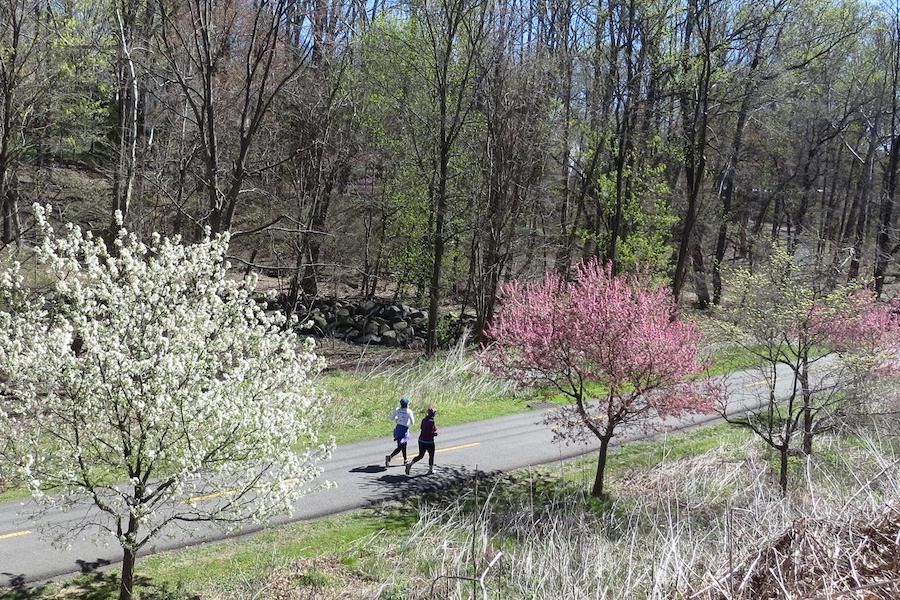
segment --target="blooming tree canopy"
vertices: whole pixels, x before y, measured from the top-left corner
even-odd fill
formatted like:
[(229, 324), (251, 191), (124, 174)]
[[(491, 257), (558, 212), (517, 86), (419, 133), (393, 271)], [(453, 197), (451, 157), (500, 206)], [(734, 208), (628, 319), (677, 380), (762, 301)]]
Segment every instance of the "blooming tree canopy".
[[(488, 332), (494, 343), (480, 353), (481, 361), (494, 373), (524, 385), (549, 385), (574, 400), (571, 410), (561, 415), (565, 431), (573, 436), (588, 430), (602, 442), (593, 494), (600, 497), (603, 491), (603, 474), (609, 444), (617, 427), (627, 424), (653, 425), (657, 417), (712, 410), (714, 404), (691, 380), (706, 367), (698, 358), (699, 333), (692, 324), (675, 318), (675, 306), (670, 292), (662, 287), (646, 287), (624, 276), (614, 276), (609, 267), (590, 259), (579, 266), (573, 283), (567, 282), (553, 272), (547, 273), (542, 281), (534, 283), (510, 282), (501, 291), (502, 304)], [(597, 398), (589, 397), (588, 382), (599, 383), (603, 391)]]
[[(812, 455), (814, 436), (838, 425), (847, 413), (862, 407), (872, 393), (872, 385), (897, 372), (897, 352), (900, 348), (900, 322), (894, 305), (877, 301), (875, 294), (860, 281), (838, 284), (832, 274), (818, 266), (813, 258), (809, 264), (775, 244), (763, 260), (758, 261), (753, 270), (746, 268), (729, 269), (726, 274), (729, 288), (735, 292), (735, 301), (725, 306), (719, 316), (729, 340), (757, 358), (767, 387), (760, 390), (767, 394), (765, 409), (730, 418), (726, 402), (719, 409), (727, 419), (750, 429), (780, 454), (779, 483), (783, 493), (787, 492), (788, 460), (796, 438), (801, 438), (800, 448), (805, 455)], [(788, 393), (779, 393), (778, 381), (787, 382)]]
[(51, 293), (36, 296), (26, 288), (18, 265), (0, 274), (0, 382), (0, 438), (6, 438), (0, 453), (34, 495), (50, 506), (69, 508), (87, 501), (94, 506), (92, 523), (113, 534), (124, 550), (121, 598), (131, 598), (135, 552), (173, 524), (206, 521), (235, 525), (289, 511), (319, 471), (316, 465), (331, 449), (317, 438), (321, 396), (310, 379), (323, 366), (310, 341), (296, 338), (281, 315), (268, 315), (253, 298), (255, 280), (234, 281), (226, 276), (227, 235), (188, 245), (154, 235), (146, 244), (124, 230), (119, 231), (112, 250), (100, 239), (69, 224), (64, 235), (55, 235), (41, 206), (34, 207), (43, 240), (37, 251), (38, 262), (53, 280)]

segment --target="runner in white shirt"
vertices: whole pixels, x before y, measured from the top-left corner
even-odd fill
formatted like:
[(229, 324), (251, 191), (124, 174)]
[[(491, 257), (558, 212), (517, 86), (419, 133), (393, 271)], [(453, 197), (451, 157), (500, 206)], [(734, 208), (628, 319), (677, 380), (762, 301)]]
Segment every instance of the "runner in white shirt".
[(393, 438), (396, 443), (396, 447), (391, 454), (385, 455), (385, 467), (389, 466), (391, 459), (399, 453), (402, 453), (404, 464), (407, 464), (407, 445), (409, 438), (409, 430), (415, 422), (413, 412), (408, 408), (409, 400), (404, 396), (400, 401), (400, 406), (392, 411), (390, 420), (396, 423), (393, 432)]

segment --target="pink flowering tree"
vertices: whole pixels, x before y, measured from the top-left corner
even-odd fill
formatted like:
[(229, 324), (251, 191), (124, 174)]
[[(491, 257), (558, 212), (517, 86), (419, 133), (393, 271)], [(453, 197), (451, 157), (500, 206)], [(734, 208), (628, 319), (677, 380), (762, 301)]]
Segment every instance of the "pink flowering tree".
[[(613, 276), (609, 268), (592, 259), (580, 265), (574, 282), (563, 281), (556, 273), (548, 272), (540, 283), (511, 282), (501, 289), (501, 307), (487, 332), (494, 343), (480, 352), (480, 359), (493, 373), (527, 386), (550, 386), (573, 400), (572, 405), (559, 414), (563, 432), (574, 437), (586, 433), (599, 439), (600, 447), (592, 496), (603, 496), (604, 474), (610, 441), (624, 425), (652, 426), (660, 417), (713, 410), (714, 403), (694, 385), (693, 378), (705, 369), (696, 352), (700, 334), (692, 324), (673, 318), (676, 308), (667, 289), (644, 287), (623, 276)], [(586, 386), (591, 381), (603, 385), (602, 397), (591, 397)]]
[(761, 261), (754, 269), (732, 269), (726, 276), (737, 300), (725, 307), (718, 316), (732, 342), (757, 358), (765, 387), (754, 385), (753, 390), (763, 396), (757, 407), (734, 415), (725, 396), (718, 410), (729, 421), (750, 429), (780, 455), (779, 484), (783, 493), (787, 494), (789, 457), (795, 454), (812, 456), (814, 437), (840, 426), (853, 413), (864, 411), (877, 395), (873, 388), (898, 372), (896, 358), (900, 345), (900, 325), (895, 306), (877, 301), (875, 295), (861, 282), (837, 284), (813, 265), (808, 265), (778, 246), (774, 246), (765, 261)]

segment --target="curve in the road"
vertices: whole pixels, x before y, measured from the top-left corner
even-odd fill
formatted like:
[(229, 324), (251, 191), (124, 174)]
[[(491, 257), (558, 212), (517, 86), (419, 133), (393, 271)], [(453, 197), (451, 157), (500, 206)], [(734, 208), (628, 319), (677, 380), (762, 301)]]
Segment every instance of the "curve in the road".
[[(391, 448), (390, 440), (374, 440), (338, 447), (324, 467), (321, 479), (333, 482), (336, 486), (310, 493), (299, 502), (293, 515), (275, 519), (270, 525), (317, 518), (364, 507), (398, 497), (422, 493), (470, 479), (477, 472), (504, 471), (569, 459), (596, 450), (593, 444), (560, 445), (554, 442), (552, 433), (544, 423), (542, 410), (441, 428), (435, 475), (425, 477), (427, 466), (419, 463), (408, 478), (400, 466), (384, 467), (384, 456)], [(93, 570), (119, 562), (121, 551), (113, 538), (106, 546), (97, 544), (95, 532), (84, 532), (64, 549), (54, 547), (43, 532), (63, 529), (84, 518), (85, 514), (56, 512), (42, 515), (37, 521), (28, 516), (35, 506), (28, 502), (0, 504), (0, 585), (22, 587), (64, 576)], [(182, 529), (144, 549), (143, 555), (255, 533), (265, 527), (255, 525), (230, 534), (211, 526), (195, 526)], [(729, 382), (730, 411), (737, 413), (758, 408), (759, 372), (749, 371), (733, 375)], [(718, 415), (695, 415), (690, 417), (662, 420), (659, 431), (673, 431), (720, 421)], [(614, 438), (617, 445), (649, 437), (641, 431), (626, 431)], [(188, 499), (196, 502), (213, 501), (223, 493)]]

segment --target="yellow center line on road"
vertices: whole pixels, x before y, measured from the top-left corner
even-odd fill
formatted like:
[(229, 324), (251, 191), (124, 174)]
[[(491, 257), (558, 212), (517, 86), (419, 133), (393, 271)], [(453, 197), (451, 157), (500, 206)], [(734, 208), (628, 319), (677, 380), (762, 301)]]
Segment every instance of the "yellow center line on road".
[(763, 385), (767, 385), (769, 381), (763, 380), (762, 381), (758, 381), (749, 383), (743, 386), (745, 389), (748, 388), (758, 387)]
[(0, 541), (11, 539), (28, 535), (32, 534), (32, 531), (28, 530), (19, 531), (0, 535)]
[(438, 449), (435, 451), (436, 453), (447, 452), (467, 448), (478, 446), (480, 445), (480, 442), (474, 442), (472, 443), (465, 444), (444, 448)]
[(194, 504), (198, 502), (201, 502), (214, 499), (234, 492), (230, 491), (224, 491), (222, 492), (218, 492), (205, 495), (188, 498), (185, 502), (187, 504)]
[[(224, 496), (233, 494), (237, 492), (237, 490), (227, 490), (199, 496), (191, 497), (184, 501), (185, 504), (196, 504), (194, 503), (215, 499)], [(297, 483), (300, 481), (295, 478), (290, 478), (281, 482), (287, 485), (292, 485)]]

